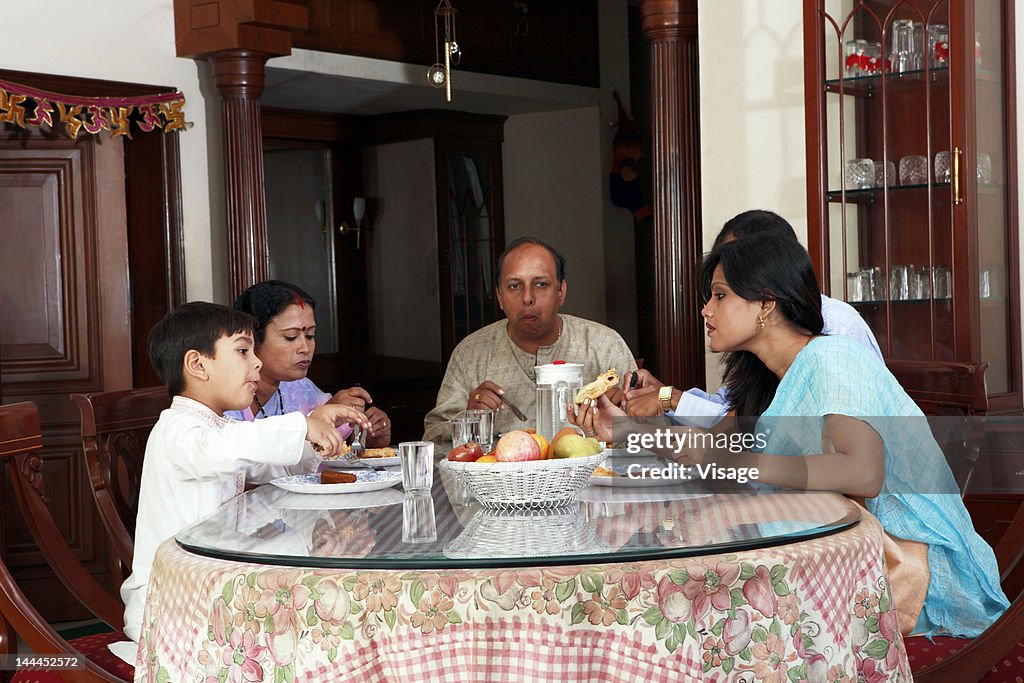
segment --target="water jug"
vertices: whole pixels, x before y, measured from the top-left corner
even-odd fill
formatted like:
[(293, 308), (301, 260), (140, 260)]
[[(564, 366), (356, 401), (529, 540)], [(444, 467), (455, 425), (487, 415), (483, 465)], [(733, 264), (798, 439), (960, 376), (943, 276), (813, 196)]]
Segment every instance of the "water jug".
[(567, 404), (573, 400), (582, 386), (583, 364), (555, 361), (550, 364), (535, 366), (535, 372), (537, 387), (536, 414), (536, 425), (537, 433), (549, 440), (561, 429), (570, 425), (566, 416)]

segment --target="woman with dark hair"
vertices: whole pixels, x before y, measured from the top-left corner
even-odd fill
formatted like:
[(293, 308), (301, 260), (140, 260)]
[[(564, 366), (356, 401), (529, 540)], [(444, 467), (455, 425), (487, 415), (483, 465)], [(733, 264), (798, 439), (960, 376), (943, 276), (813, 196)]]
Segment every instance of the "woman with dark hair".
[[(873, 352), (845, 337), (823, 335), (819, 290), (807, 252), (795, 240), (763, 236), (742, 238), (720, 245), (704, 260), (701, 282), (705, 305), (702, 310), (713, 351), (725, 352), (725, 378), (739, 430), (748, 433), (761, 449), (738, 453), (688, 451), (672, 455), (688, 466), (714, 461), (720, 466), (758, 468), (760, 483), (797, 489), (833, 490), (859, 500), (877, 517), (890, 538), (886, 548), (898, 553), (903, 566), (891, 565), (891, 581), (902, 632), (977, 636), (1007, 608), (993, 551), (974, 530), (950, 470), (919, 409)], [(611, 418), (625, 415), (603, 397), (593, 408), (586, 406), (575, 421), (610, 440)]]
[[(263, 363), (260, 382), (251, 407), (243, 411), (233, 411), (226, 413), (236, 419), (248, 421), (295, 411), (306, 413), (324, 403), (348, 405), (364, 412), (370, 421), (372, 433), (366, 437), (366, 447), (388, 446), (391, 436), (390, 421), (382, 410), (367, 406), (373, 399), (366, 390), (357, 386), (342, 390), (332, 396), (322, 391), (306, 376), (314, 356), (316, 324), (314, 312), (316, 303), (310, 295), (296, 285), (276, 280), (269, 280), (251, 286), (236, 299), (233, 307), (256, 317), (255, 352)], [(350, 428), (346, 424), (341, 429), (344, 437), (350, 435)]]

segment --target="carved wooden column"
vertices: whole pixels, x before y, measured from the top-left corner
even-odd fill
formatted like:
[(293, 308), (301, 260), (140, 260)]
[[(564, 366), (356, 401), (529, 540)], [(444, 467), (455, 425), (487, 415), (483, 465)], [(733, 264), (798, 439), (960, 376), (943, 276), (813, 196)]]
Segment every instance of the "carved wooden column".
[(654, 217), (655, 292), (657, 375), (664, 381), (683, 388), (705, 386), (704, 335), (695, 273), (702, 253), (702, 231), (700, 185), (699, 79), (697, 33), (697, 0), (641, 0), (642, 28), (651, 45)]
[(252, 284), (268, 277), (269, 254), (267, 249), (261, 119), (259, 101), (264, 85), (265, 65), (268, 58), (290, 54), (292, 31), (308, 27), (308, 10), (305, 4), (279, 0), (174, 0), (177, 56), (208, 59), (213, 65), (214, 82), (222, 101), (229, 280), (229, 293), (232, 299)]
[(234, 299), (250, 285), (269, 278), (269, 256), (267, 248), (261, 118), (259, 99), (264, 86), (264, 69), (268, 54), (245, 50), (225, 50), (210, 55), (215, 85), (221, 97), (228, 238), (230, 296)]

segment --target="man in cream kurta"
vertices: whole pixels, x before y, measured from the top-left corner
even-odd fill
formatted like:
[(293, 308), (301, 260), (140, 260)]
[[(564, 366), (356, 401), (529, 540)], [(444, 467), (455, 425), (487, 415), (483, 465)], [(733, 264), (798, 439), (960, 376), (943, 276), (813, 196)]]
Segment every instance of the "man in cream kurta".
[[(559, 360), (584, 364), (583, 383), (591, 382), (600, 373), (614, 367), (620, 375), (636, 368), (633, 354), (617, 332), (601, 324), (573, 316), (558, 313), (566, 297), (565, 260), (557, 251), (542, 241), (527, 237), (513, 241), (499, 258), (497, 299), (507, 318), (491, 324), (466, 337), (453, 351), (434, 407), (426, 417), (424, 439), (439, 442), (451, 439), (449, 419), (466, 408), (490, 408), (495, 410), (494, 432), (535, 427), (535, 366)], [(527, 419), (521, 422), (504, 404), (502, 399), (506, 399), (522, 410)]]

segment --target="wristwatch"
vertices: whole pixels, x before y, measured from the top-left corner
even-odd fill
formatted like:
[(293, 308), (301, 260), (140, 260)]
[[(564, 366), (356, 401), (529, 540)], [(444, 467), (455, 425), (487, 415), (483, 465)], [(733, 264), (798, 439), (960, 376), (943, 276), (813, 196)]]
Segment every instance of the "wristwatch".
[(673, 410), (672, 400), (673, 386), (661, 386), (658, 392), (658, 399), (663, 410), (667, 412)]

